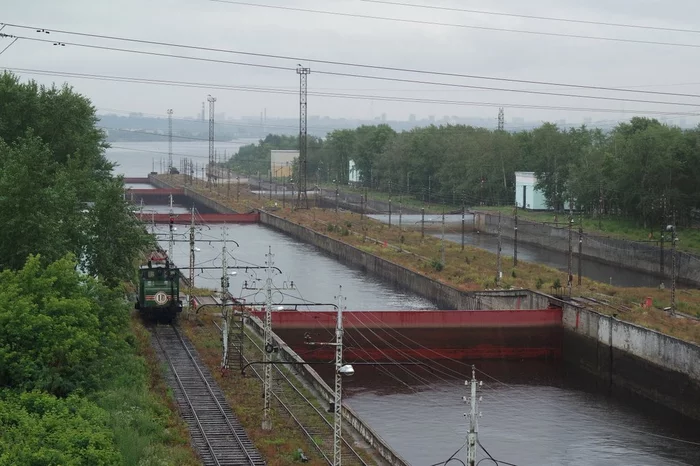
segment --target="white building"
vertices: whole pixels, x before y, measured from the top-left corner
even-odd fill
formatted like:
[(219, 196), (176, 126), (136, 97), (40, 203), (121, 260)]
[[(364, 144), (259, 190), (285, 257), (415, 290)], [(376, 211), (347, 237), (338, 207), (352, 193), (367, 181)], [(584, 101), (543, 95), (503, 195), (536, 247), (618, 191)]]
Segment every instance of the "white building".
[(544, 193), (536, 189), (537, 178), (534, 172), (515, 172), (515, 201), (518, 207), (533, 210), (548, 210), (546, 199)]
[(358, 184), (360, 181), (360, 172), (353, 161), (349, 159), (348, 175), (349, 173), (349, 183), (352, 184)]

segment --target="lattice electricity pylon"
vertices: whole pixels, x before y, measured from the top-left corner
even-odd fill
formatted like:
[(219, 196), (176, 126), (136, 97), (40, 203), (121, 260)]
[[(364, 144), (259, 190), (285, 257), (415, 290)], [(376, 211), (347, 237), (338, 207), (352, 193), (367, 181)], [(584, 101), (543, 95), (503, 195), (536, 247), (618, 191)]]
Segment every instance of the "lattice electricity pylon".
[(216, 98), (208, 94), (207, 100), (209, 103), (209, 163), (207, 169), (207, 187), (211, 188), (212, 180), (212, 172), (214, 165), (214, 158), (215, 154), (214, 147), (214, 110), (215, 106)]
[(296, 205), (297, 209), (302, 208), (309, 209), (307, 194), (307, 153), (308, 149), (307, 136), (307, 77), (310, 72), (310, 68), (305, 68), (299, 65), (296, 71), (300, 76), (300, 106), (299, 139), (299, 171), (298, 194)]
[(504, 110), (503, 108), (499, 108), (498, 117), (498, 131), (503, 131), (504, 129)]

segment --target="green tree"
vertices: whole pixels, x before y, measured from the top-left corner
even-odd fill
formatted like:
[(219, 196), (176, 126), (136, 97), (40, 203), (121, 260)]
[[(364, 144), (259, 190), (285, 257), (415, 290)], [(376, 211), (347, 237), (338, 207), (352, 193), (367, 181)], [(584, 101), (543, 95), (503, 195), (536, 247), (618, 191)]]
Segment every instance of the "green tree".
[(0, 269), (21, 267), (29, 254), (40, 254), (46, 264), (69, 253), (90, 261), (82, 266), (111, 283), (131, 278), (132, 270), (126, 266), (136, 258), (147, 243), (122, 199), (123, 184), (111, 175), (112, 166), (103, 155), (106, 145), (104, 135), (95, 125), (97, 118), (89, 100), (65, 86), (61, 88), (38, 86), (35, 82), (21, 83), (18, 77), (6, 72), (0, 76), (0, 219), (4, 227), (0, 235)]
[(0, 231), (0, 268), (20, 268), (29, 254), (40, 254), (48, 261), (56, 260), (69, 252), (79, 256), (83, 240), (83, 221), (80, 215), (81, 205), (76, 191), (70, 182), (70, 175), (65, 168), (55, 161), (49, 147), (29, 132), (26, 138), (18, 138), (11, 147), (0, 139), (0, 222), (4, 226)]
[(0, 386), (26, 390), (37, 389), (64, 396), (78, 389), (85, 391), (94, 390), (109, 370), (109, 358), (115, 351), (124, 350), (125, 342), (119, 337), (126, 324), (127, 312), (117, 293), (107, 288), (94, 279), (77, 271), (78, 264), (73, 258), (64, 258), (43, 267), (38, 256), (30, 256), (23, 268), (17, 271), (6, 270), (0, 273)]

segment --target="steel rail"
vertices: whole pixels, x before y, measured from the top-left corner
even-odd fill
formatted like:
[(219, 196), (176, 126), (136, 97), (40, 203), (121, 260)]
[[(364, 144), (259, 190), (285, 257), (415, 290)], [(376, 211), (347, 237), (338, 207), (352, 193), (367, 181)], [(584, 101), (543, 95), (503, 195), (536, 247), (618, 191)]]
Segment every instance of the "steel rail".
[[(255, 466), (265, 462), (261, 461), (256, 462), (251, 456), (249, 449), (244, 443), (236, 429), (231, 422), (230, 417), (223, 408), (210, 384), (201, 369), (200, 365), (194, 357), (183, 338), (177, 330), (175, 326), (171, 324), (168, 328), (171, 328), (188, 357), (197, 373), (204, 384), (209, 395), (214, 402), (225, 422), (228, 427), (229, 431), (236, 440), (241, 453), (245, 456), (247, 463)], [(216, 448), (211, 444), (200, 419), (196, 412), (185, 387), (176, 370), (175, 366), (167, 351), (166, 352), (156, 327), (154, 334), (168, 362), (188, 404), (192, 412), (198, 428), (202, 434), (214, 461), (217, 465), (221, 465), (216, 453)]]
[(193, 415), (198, 429), (199, 429), (216, 465), (220, 465), (218, 458), (216, 456), (215, 451), (208, 438), (194, 407), (178, 374), (174, 364), (170, 358), (159, 336), (157, 326), (156, 326), (153, 333), (160, 348), (167, 361), (189, 407)]

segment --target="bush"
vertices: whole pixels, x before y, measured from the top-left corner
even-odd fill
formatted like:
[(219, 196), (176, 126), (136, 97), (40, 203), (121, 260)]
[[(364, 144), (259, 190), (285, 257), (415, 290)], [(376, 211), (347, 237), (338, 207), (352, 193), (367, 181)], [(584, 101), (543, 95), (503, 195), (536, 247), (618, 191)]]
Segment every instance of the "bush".
[(128, 313), (122, 296), (100, 284), (97, 280), (77, 272), (78, 264), (73, 257), (68, 256), (43, 268), (39, 256), (30, 256), (21, 270), (15, 271), (6, 270), (0, 273), (0, 385), (23, 390), (42, 390), (58, 396), (65, 396), (78, 389), (87, 392), (93, 391), (117, 369), (110, 364), (109, 358), (129, 347), (122, 336), (128, 324)]
[(442, 271), (444, 267), (443, 263), (439, 260), (437, 259), (433, 259), (430, 264), (433, 269), (438, 272)]
[(334, 232), (335, 230), (335, 225), (329, 223), (328, 225), (327, 223), (327, 231), (330, 232)]
[(345, 225), (348, 229), (352, 228), (352, 223), (350, 221), (346, 221), (345, 224)]
[(561, 282), (559, 278), (556, 278), (553, 283), (553, 285), (552, 285), (554, 289), (559, 289), (562, 287)]
[(541, 288), (544, 284), (544, 280), (540, 277), (538, 277), (535, 283), (536, 289), (541, 289)]
[(9, 392), (0, 393), (0, 429), (4, 433), (0, 438), (0, 465), (50, 465), (103, 466), (123, 464), (122, 459), (114, 444), (111, 433), (107, 426), (107, 413), (93, 403), (74, 395), (62, 400), (46, 393), (30, 392), (19, 395)]

